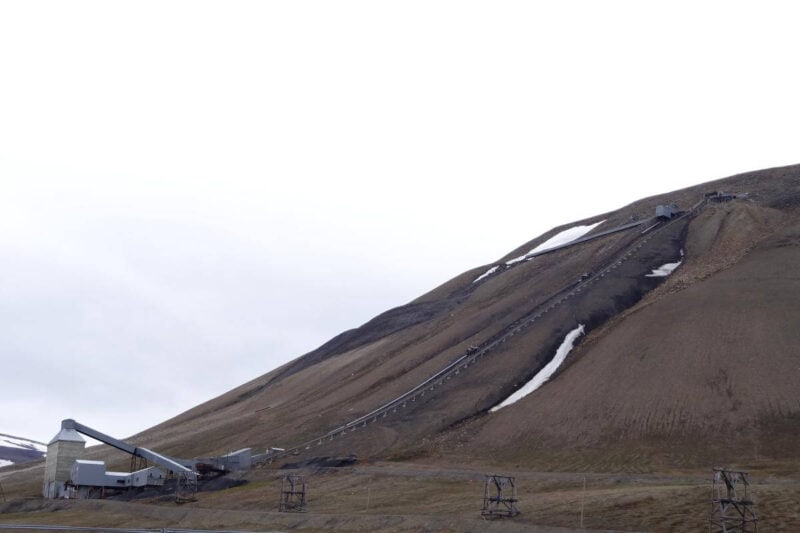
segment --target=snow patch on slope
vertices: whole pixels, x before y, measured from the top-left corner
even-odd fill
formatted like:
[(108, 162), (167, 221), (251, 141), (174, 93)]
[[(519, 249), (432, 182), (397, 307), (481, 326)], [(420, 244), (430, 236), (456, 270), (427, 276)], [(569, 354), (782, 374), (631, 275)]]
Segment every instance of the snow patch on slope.
[(585, 326), (582, 324), (567, 334), (564, 340), (557, 350), (553, 359), (526, 384), (499, 404), (491, 408), (489, 412), (494, 412), (506, 406), (513, 404), (536, 390), (549, 380), (553, 373), (558, 369), (572, 349), (577, 338), (584, 334)]
[[(653, 269), (651, 273), (646, 275), (646, 277), (664, 277), (668, 276), (676, 269), (682, 264), (683, 259), (682, 259), (677, 262), (671, 263), (667, 263), (657, 268)], [(680, 252), (682, 258), (683, 258), (684, 253), (682, 249)]]
[(495, 272), (499, 267), (499, 265), (490, 268), (484, 273), (473, 281), (472, 283), (476, 283), (489, 276)]
[(0, 468), (14, 464), (13, 462), (7, 460), (1, 459), (0, 460)]
[(596, 227), (603, 223), (605, 220), (593, 224), (582, 226), (575, 226), (566, 230), (562, 231), (534, 248), (524, 255), (514, 258), (505, 263), (509, 265), (526, 260), (532, 254), (548, 250), (571, 242), (583, 236)]

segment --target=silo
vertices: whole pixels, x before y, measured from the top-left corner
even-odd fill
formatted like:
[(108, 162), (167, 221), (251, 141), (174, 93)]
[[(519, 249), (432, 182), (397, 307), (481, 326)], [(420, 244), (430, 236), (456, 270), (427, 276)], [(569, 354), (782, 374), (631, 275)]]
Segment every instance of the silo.
[(64, 483), (69, 479), (71, 466), (77, 458), (82, 456), (86, 442), (75, 429), (63, 429), (48, 443), (43, 488), (43, 494), (45, 498), (61, 498), (65, 493)]

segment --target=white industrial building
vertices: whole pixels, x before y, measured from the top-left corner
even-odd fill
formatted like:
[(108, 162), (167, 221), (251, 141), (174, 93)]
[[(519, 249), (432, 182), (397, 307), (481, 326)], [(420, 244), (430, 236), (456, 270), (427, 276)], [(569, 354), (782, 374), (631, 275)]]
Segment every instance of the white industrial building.
[(125, 489), (134, 487), (157, 486), (163, 485), (166, 477), (164, 472), (156, 467), (146, 468), (132, 473), (107, 471), (103, 461), (79, 460), (74, 461), (70, 471), (70, 478), (67, 484), (68, 489), (67, 497), (76, 498), (88, 498), (98, 494), (103, 495), (106, 489)]
[(44, 498), (85, 498), (103, 495), (107, 489), (124, 489), (133, 487), (160, 486), (164, 484), (166, 473), (157, 467), (152, 467), (130, 473), (122, 472), (107, 472), (104, 462), (79, 459), (84, 453), (85, 441), (75, 429), (62, 428), (56, 436), (48, 443), (43, 488)]
[[(103, 497), (108, 490), (125, 490), (139, 487), (164, 485), (167, 474), (174, 475), (183, 491), (196, 491), (198, 477), (203, 474), (219, 475), (234, 471), (246, 471), (252, 467), (251, 448), (245, 448), (223, 456), (194, 459), (175, 459), (146, 448), (134, 446), (70, 419), (64, 419), (61, 425), (61, 430), (48, 445), (43, 491), (44, 498), (80, 498)], [(131, 473), (106, 471), (105, 462), (80, 459), (84, 453), (85, 442), (81, 433), (119, 450), (159, 466), (147, 468)]]

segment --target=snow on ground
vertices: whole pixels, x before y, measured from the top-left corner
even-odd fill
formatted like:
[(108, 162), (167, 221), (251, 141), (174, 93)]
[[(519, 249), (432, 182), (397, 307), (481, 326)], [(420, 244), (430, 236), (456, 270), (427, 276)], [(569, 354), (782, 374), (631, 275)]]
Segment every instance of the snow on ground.
[(584, 334), (584, 325), (582, 324), (568, 333), (562, 343), (557, 350), (553, 359), (526, 384), (499, 404), (491, 408), (489, 412), (494, 412), (504, 407), (512, 404), (536, 390), (549, 380), (553, 373), (558, 369), (572, 349), (577, 338)]
[(14, 464), (13, 462), (6, 460), (0, 459), (0, 468)]
[(489, 269), (483, 274), (474, 280), (472, 283), (476, 283), (494, 273), (500, 267), (498, 266), (494, 266)]
[(560, 232), (531, 250), (526, 254), (510, 260), (505, 264), (509, 265), (523, 261), (532, 254), (560, 246), (571, 242), (583, 236), (596, 227), (603, 223), (605, 220), (593, 224), (582, 226), (576, 226)]
[(41, 443), (7, 435), (0, 434), (0, 446), (16, 448), (28, 450), (35, 450), (45, 453), (48, 447), (42, 443)]
[[(676, 269), (682, 264), (683, 258), (677, 262), (673, 263), (667, 263), (655, 269), (649, 274), (646, 275), (646, 277), (664, 277), (668, 276)], [(683, 250), (681, 250), (681, 258), (684, 255)]]

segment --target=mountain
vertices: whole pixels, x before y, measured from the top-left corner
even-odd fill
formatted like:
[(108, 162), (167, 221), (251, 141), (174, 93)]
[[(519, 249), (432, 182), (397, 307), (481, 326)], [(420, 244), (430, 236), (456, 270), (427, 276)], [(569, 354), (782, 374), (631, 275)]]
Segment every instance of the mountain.
[[(529, 531), (541, 524), (574, 528), (583, 523), (585, 505), (588, 527), (622, 530), (704, 530), (708, 527), (709, 473), (715, 465), (747, 469), (763, 479), (753, 488), (764, 512), (763, 530), (799, 530), (796, 503), (800, 497), (800, 214), (800, 165), (741, 174), (637, 201), (619, 209), (552, 229), (492, 262), (468, 270), (405, 305), (391, 309), (297, 359), (131, 438), (135, 444), (176, 457), (219, 455), (248, 446), (260, 454), (269, 447), (285, 448), (274, 464), (261, 465), (240, 477), (251, 485), (200, 495), (194, 514), (157, 510), (165, 522), (142, 522), (140, 510), (104, 503), (93, 513), (60, 514), (60, 521), (102, 527), (110, 514), (132, 526), (164, 527), (165, 523), (247, 529), (280, 528), (407, 531)], [(508, 472), (518, 477), (522, 516), (500, 528), (479, 520), (474, 503), (482, 496), (484, 472)], [(313, 509), (302, 521), (263, 513), (265, 499), (276, 499), (284, 467), (306, 466), (300, 472), (312, 478)], [(40, 492), (42, 469), (29, 468), (1, 478), (7, 493), (30, 496)], [(89, 449), (86, 458), (106, 460), (114, 468), (128, 467), (129, 459), (103, 446)], [(17, 520), (55, 520), (56, 504), (29, 505)]]
[[(404, 306), (387, 311), (358, 328), (343, 333), (316, 350), (142, 434), (139, 439), (179, 456), (236, 449), (242, 445), (290, 447), (321, 436), (395, 399), (476, 347), (481, 351), (475, 363), (403, 407), (367, 424), (360, 433), (326, 442), (320, 453), (355, 452), (364, 457), (433, 457), (473, 459), (491, 454), (505, 461), (544, 468), (653, 469), (663, 465), (692, 467), (730, 459), (800, 460), (795, 436), (800, 430), (800, 389), (797, 385), (800, 338), (800, 276), (800, 166), (793, 166), (739, 175), (637, 201), (618, 210), (556, 228), (489, 264), (469, 270)], [(583, 324), (585, 333), (556, 374), (535, 393), (496, 413), (488, 410), (519, 389), (550, 361), (568, 333)], [(552, 238), (591, 226), (588, 237), (635, 223), (639, 225), (526, 260), (517, 259)], [(653, 219), (658, 206), (675, 204), (680, 213), (669, 221)], [(670, 276), (653, 276), (654, 268), (680, 263)]]
[(46, 454), (47, 446), (39, 442), (0, 433), (0, 467), (33, 461), (43, 458)]

